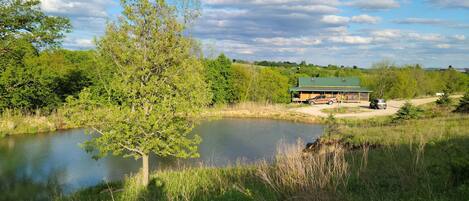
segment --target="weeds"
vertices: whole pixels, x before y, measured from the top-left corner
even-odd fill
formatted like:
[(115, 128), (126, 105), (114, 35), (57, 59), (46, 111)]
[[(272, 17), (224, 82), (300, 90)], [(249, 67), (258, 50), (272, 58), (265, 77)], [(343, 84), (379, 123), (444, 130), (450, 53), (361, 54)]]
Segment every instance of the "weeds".
[(334, 195), (338, 186), (346, 186), (348, 174), (348, 165), (345, 159), (344, 149), (336, 146), (327, 148), (323, 153), (311, 153), (305, 154), (302, 152), (303, 144), (300, 140), (297, 144), (291, 145), (281, 144), (275, 160), (272, 165), (266, 162), (261, 163), (258, 167), (258, 173), (261, 179), (266, 183), (282, 198), (286, 200), (334, 200), (338, 197)]

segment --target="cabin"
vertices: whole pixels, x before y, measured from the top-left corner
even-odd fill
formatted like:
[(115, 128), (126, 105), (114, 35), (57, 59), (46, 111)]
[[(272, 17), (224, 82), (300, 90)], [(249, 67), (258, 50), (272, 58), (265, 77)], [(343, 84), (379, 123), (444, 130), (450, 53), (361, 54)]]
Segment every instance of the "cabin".
[(292, 102), (306, 102), (310, 99), (320, 95), (324, 95), (327, 97), (332, 97), (337, 98), (338, 101), (343, 102), (354, 102), (369, 101), (371, 91), (365, 88), (360, 86), (360, 79), (357, 77), (298, 77), (298, 83), (297, 87), (290, 88), (291, 98), (292, 96)]

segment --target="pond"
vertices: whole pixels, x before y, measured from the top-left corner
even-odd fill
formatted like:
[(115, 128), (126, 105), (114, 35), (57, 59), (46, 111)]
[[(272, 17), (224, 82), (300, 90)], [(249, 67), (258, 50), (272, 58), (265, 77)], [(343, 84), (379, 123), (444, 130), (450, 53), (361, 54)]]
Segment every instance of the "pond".
[[(61, 192), (72, 192), (78, 189), (95, 185), (103, 182), (120, 180), (127, 175), (138, 172), (141, 162), (130, 158), (124, 158), (109, 156), (99, 160), (93, 160), (90, 154), (86, 153), (79, 145), (90, 138), (80, 128), (75, 130), (59, 131), (47, 134), (12, 136), (0, 140), (0, 192), (16, 191), (20, 188), (26, 188), (27, 192), (33, 189), (43, 193), (50, 189), (51, 184), (58, 187)], [(202, 123), (193, 131), (201, 136), (203, 141), (199, 146), (200, 158), (188, 160), (162, 159), (153, 157), (150, 162), (152, 169), (197, 165), (202, 164), (212, 166), (224, 166), (238, 162), (236, 161), (253, 162), (262, 159), (270, 159), (275, 153), (277, 144), (282, 140), (288, 143), (295, 143), (299, 137), (304, 141), (312, 141), (321, 135), (323, 130), (323, 126), (282, 121), (257, 119), (222, 119)]]

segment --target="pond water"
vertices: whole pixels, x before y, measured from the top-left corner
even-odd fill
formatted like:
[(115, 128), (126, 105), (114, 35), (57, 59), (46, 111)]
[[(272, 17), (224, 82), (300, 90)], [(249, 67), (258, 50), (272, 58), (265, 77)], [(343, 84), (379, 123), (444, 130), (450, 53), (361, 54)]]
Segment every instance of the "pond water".
[[(90, 155), (78, 146), (89, 138), (80, 128), (74, 130), (60, 131), (48, 134), (12, 136), (0, 139), (0, 192), (17, 191), (22, 188), (31, 191), (31, 189), (44, 193), (51, 189), (52, 185), (58, 187), (61, 192), (72, 192), (78, 189), (98, 184), (104, 181), (116, 181), (139, 170), (141, 162), (130, 158), (124, 158), (109, 156), (99, 160), (93, 160)], [(202, 142), (199, 146), (200, 158), (187, 160), (164, 159), (152, 157), (150, 163), (152, 169), (165, 168), (203, 164), (214, 166), (223, 166), (236, 163), (236, 161), (251, 162), (263, 159), (270, 159), (275, 153), (277, 144), (282, 140), (288, 143), (294, 143), (299, 137), (304, 141), (311, 141), (320, 136), (323, 130), (323, 126), (282, 121), (255, 119), (222, 119), (202, 123), (193, 131), (202, 137)]]

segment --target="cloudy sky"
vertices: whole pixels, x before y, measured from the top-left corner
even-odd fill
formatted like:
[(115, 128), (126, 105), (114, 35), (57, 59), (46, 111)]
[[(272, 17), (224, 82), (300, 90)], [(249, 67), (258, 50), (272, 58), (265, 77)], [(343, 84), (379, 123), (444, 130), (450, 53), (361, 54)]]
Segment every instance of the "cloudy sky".
[[(202, 42), (206, 55), (211, 56), (223, 52), (232, 58), (248, 60), (279, 60), (300, 61), (305, 60), (309, 63), (324, 65), (331, 64), (368, 67), (373, 63), (384, 59), (393, 61), (399, 64), (422, 64), (428, 67), (444, 67), (451, 65), (458, 67), (469, 67), (469, 0), (329, 0), (325, 1), (313, 0), (202, 0), (202, 14), (192, 29), (193, 35)], [(118, 0), (42, 0), (41, 8), (50, 15), (70, 16), (75, 30), (64, 40), (64, 47), (71, 49), (86, 49), (93, 48), (92, 38), (102, 36), (106, 20), (113, 19), (120, 13)]]

